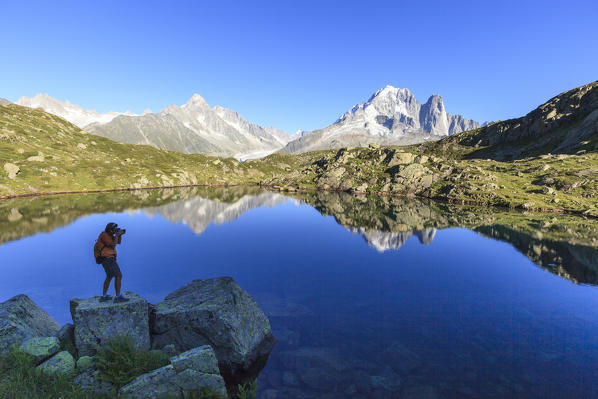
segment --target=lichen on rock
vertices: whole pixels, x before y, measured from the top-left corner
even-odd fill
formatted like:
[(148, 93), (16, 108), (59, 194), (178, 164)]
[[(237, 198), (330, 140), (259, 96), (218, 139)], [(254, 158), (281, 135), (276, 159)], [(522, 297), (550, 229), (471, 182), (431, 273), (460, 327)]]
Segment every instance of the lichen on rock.
[(100, 302), (98, 297), (86, 299), (72, 299), (70, 303), (72, 316), (75, 328), (74, 329), (75, 345), (80, 356), (89, 355), (94, 355), (102, 344), (118, 336), (127, 336), (132, 337), (140, 349), (146, 350), (150, 349), (149, 328), (149, 314), (147, 301), (131, 291), (123, 294), (129, 298), (128, 302), (119, 303), (113, 302)]
[(20, 294), (0, 304), (0, 356), (5, 355), (13, 345), (19, 345), (25, 340), (31, 338), (53, 336), (57, 333), (60, 327), (57, 322), (41, 309), (26, 295)]

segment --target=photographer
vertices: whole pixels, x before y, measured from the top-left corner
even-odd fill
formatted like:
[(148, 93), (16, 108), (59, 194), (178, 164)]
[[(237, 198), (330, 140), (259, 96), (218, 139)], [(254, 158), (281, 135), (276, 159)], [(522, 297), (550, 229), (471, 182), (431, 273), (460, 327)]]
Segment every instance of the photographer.
[(113, 299), (110, 295), (107, 294), (112, 278), (115, 279), (115, 286), (116, 296), (114, 300), (116, 302), (125, 302), (129, 300), (121, 295), (122, 274), (116, 260), (116, 245), (121, 243), (122, 237), (126, 230), (118, 228), (117, 224), (112, 222), (107, 224), (106, 228), (99, 236), (98, 241), (101, 246), (100, 254), (101, 258), (101, 263), (106, 273), (106, 278), (103, 285), (103, 295), (100, 299), (101, 303)]

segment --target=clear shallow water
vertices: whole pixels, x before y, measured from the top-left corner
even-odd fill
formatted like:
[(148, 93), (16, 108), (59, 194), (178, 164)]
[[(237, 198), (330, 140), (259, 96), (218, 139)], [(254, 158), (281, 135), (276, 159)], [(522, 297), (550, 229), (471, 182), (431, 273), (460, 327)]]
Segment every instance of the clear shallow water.
[(128, 230), (119, 253), (124, 289), (134, 291), (155, 303), (192, 279), (230, 275), (257, 300), (270, 319), (278, 343), (259, 379), (260, 398), (524, 397), (598, 397), (598, 292), (594, 285), (598, 262), (595, 224), (566, 217), (501, 213), (425, 202), (319, 194), (295, 198), (242, 190), (169, 191), (162, 193), (110, 194), (13, 201), (0, 204), (0, 257), (3, 277), (0, 281), (0, 302), (20, 293), (25, 293), (61, 323), (69, 322), (68, 299), (100, 294), (104, 271), (92, 261), (91, 246), (107, 221), (115, 221)]

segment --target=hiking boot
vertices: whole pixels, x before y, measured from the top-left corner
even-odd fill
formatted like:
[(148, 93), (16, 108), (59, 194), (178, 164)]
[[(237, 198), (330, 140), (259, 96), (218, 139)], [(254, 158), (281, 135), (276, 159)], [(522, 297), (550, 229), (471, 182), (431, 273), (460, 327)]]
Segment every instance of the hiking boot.
[(116, 297), (115, 296), (114, 302), (120, 303), (129, 301), (129, 299), (121, 295), (120, 295)]
[(112, 296), (110, 295), (104, 295), (100, 297), (99, 302), (105, 302), (111, 300), (112, 300)]

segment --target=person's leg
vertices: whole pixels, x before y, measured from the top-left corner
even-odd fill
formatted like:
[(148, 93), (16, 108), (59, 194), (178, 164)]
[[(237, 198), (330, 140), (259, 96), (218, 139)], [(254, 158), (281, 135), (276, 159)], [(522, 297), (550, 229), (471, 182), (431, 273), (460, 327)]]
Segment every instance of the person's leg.
[(114, 266), (115, 282), (115, 286), (116, 294), (115, 301), (118, 302), (125, 302), (129, 300), (121, 295), (122, 275), (119, 265), (115, 262), (114, 261)]
[(103, 296), (106, 296), (109, 288), (112, 277), (106, 276), (103, 286)]
[(111, 269), (110, 261), (109, 259), (105, 259), (102, 263), (102, 265), (105, 271), (106, 275), (105, 282), (104, 280), (103, 287), (103, 294), (101, 298), (100, 299), (101, 302), (106, 301), (112, 299), (110, 298), (112, 297), (107, 294), (113, 275)]
[(115, 281), (115, 288), (117, 298), (119, 295), (120, 297), (121, 289), (122, 279), (122, 275), (118, 276), (116, 276)]

